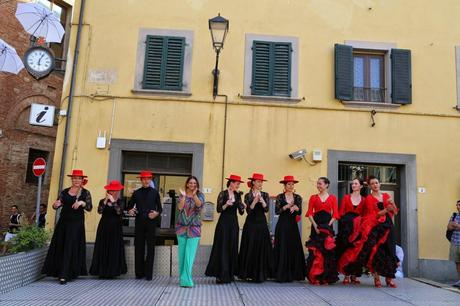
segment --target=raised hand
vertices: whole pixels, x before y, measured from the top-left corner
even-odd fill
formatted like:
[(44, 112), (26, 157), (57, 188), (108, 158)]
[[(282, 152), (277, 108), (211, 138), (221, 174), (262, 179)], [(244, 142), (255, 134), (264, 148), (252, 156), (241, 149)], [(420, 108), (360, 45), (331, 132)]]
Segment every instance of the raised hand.
[(129, 210), (128, 213), (130, 216), (135, 216), (137, 213), (137, 209), (135, 208), (133, 208)]
[(106, 199), (112, 203), (116, 202), (115, 201), (112, 195), (107, 193), (106, 198)]
[(62, 206), (62, 201), (61, 203), (60, 199), (56, 200), (53, 204), (53, 208), (56, 209)]

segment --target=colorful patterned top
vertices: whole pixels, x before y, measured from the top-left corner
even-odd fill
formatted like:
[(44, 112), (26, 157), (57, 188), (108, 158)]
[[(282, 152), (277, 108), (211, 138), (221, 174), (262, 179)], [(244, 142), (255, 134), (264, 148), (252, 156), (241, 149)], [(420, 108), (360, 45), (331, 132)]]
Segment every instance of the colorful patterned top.
[[(184, 237), (192, 238), (201, 237), (201, 210), (203, 206), (205, 201), (205, 197), (202, 193), (198, 193), (197, 196), (203, 204), (199, 207), (197, 207), (193, 198), (186, 196), (185, 199), (185, 204), (183, 209), (179, 210), (178, 217), (176, 225), (176, 235)], [(181, 194), (178, 200), (181, 200), (183, 196)]]

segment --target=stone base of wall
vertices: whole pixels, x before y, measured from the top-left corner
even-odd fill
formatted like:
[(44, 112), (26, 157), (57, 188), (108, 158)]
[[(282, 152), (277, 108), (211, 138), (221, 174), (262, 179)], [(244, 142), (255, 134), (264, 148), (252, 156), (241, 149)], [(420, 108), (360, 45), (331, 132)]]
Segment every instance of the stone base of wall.
[(457, 273), (455, 264), (453, 261), (443, 260), (419, 259), (419, 268), (420, 274), (419, 272), (420, 277), (440, 282), (447, 283), (457, 281), (459, 277)]

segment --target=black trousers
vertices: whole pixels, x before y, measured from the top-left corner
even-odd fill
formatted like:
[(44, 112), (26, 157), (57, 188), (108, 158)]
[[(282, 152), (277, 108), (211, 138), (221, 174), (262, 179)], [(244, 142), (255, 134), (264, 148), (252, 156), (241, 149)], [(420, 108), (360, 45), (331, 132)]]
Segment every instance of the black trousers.
[[(135, 225), (135, 237), (134, 241), (135, 249), (135, 273), (137, 278), (144, 278), (151, 279), (153, 272), (153, 267), (155, 252), (156, 233), (157, 223), (156, 219), (152, 220), (147, 218), (137, 218)], [(145, 258), (145, 248), (147, 244), (147, 255)]]

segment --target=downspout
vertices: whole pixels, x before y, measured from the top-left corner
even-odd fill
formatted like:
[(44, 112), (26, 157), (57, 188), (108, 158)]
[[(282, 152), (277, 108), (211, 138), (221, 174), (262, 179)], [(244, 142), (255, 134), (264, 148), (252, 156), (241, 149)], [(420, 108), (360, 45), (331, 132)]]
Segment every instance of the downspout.
[(224, 121), (223, 140), (223, 146), (222, 159), (221, 178), (221, 190), (225, 189), (224, 188), (225, 168), (226, 147), (227, 124), (228, 106), (228, 96), (226, 95), (222, 95), (218, 94), (217, 97), (224, 97), (225, 99)]
[(60, 174), (59, 178), (58, 195), (62, 189), (66, 163), (66, 158), (68, 145), (69, 131), (71, 120), (72, 108), (74, 96), (76, 78), (77, 68), (80, 50), (81, 28), (82, 30), (85, 5), (86, 0), (81, 0), (80, 10), (79, 15), (79, 20), (77, 29), (76, 42), (74, 53), (74, 60), (72, 66), (68, 103), (64, 136), (63, 146), (61, 160)]

